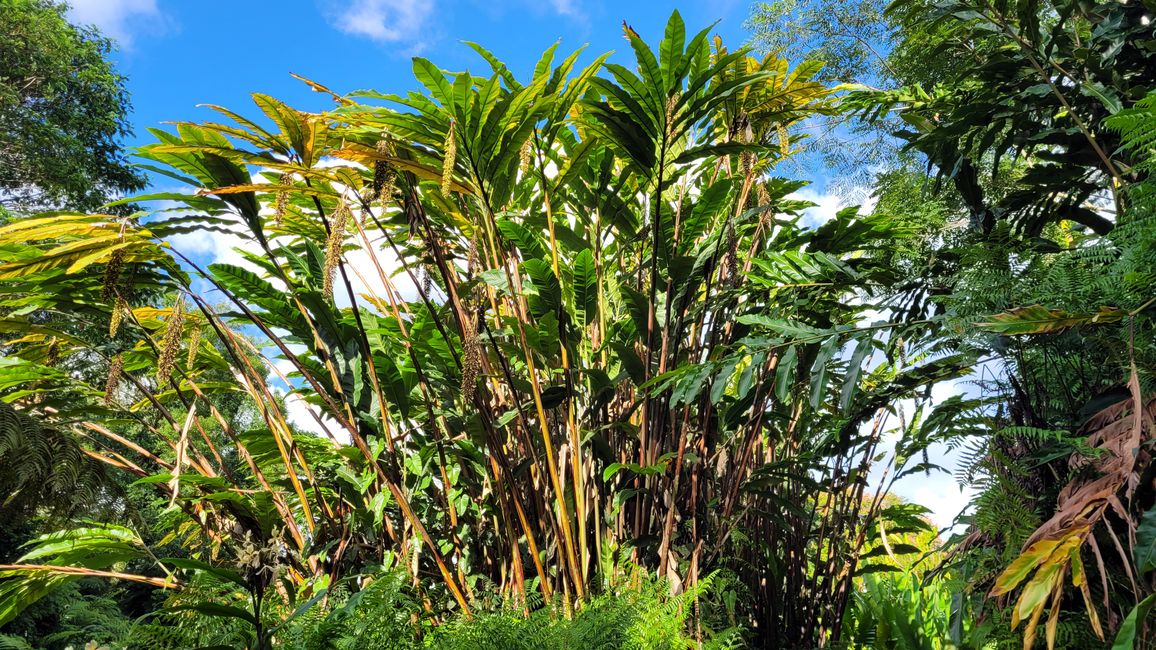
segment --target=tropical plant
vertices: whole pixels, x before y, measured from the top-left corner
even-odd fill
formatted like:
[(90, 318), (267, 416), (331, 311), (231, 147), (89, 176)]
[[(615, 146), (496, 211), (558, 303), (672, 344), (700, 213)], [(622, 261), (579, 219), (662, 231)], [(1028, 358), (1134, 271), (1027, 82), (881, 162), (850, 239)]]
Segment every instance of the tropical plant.
[[(1136, 172), (1137, 159), (1119, 147), (1120, 141), (1103, 121), (1142, 98), (1152, 86), (1153, 54), (1147, 44), (1152, 32), (1144, 5), (1099, 4), (1085, 5), (1074, 2), (990, 2), (986, 0), (965, 0), (949, 3), (895, 2), (889, 10), (900, 27), (897, 48), (902, 52), (916, 51), (903, 41), (910, 36), (938, 60), (968, 62), (948, 68), (944, 79), (923, 80), (894, 90), (865, 90), (850, 101), (870, 117), (896, 109), (906, 129), (895, 133), (926, 158), (936, 177), (953, 182), (976, 227), (989, 234), (1004, 219), (1029, 236), (1039, 235), (1047, 225), (1067, 220), (1103, 235), (1113, 228), (1112, 214), (1120, 211), (1118, 191)], [(982, 178), (988, 172), (994, 177), (1014, 165), (1016, 185), (1008, 192), (992, 192)]]
[[(705, 576), (722, 568), (735, 577), (732, 625), (748, 627), (752, 643), (773, 648), (836, 644), (856, 576), (896, 570), (875, 549), (929, 528), (920, 508), (886, 499), (895, 479), (937, 469), (924, 454), (929, 445), (971, 433), (980, 403), (958, 398), (932, 405), (931, 386), (964, 373), (972, 359), (943, 344), (928, 292), (908, 281), (893, 252), (912, 231), (900, 221), (847, 209), (815, 229), (801, 221), (806, 204), (789, 196), (803, 184), (770, 176), (775, 164), (791, 154), (801, 120), (831, 110), (830, 89), (813, 79), (820, 67), (729, 51), (703, 31), (688, 37), (676, 11), (656, 52), (625, 26), (636, 70), (597, 59), (576, 73), (577, 52), (556, 65), (551, 47), (524, 84), (481, 46), (472, 46), (493, 68), (489, 77), (447, 73), (423, 58), (413, 60), (422, 93), (341, 95), (305, 79), (338, 104), (328, 113), (305, 113), (257, 93), (260, 121), (214, 106), (230, 123), (179, 124), (140, 151), (147, 168), (189, 185), (192, 192), (144, 195), (124, 201), (177, 200), (186, 210), (128, 217), (76, 214), (24, 219), (1, 229), (4, 328), (19, 334), (4, 358), (19, 373), (2, 395), (19, 409), (84, 434), (91, 456), (133, 475), (164, 502), (174, 558), (130, 539), (141, 573), (119, 576), (175, 590), (168, 613), (217, 617), (229, 641), (266, 649), (338, 586), (360, 593), (367, 570), (404, 570), (415, 601), (437, 622), (485, 611), (495, 593), (524, 615), (538, 602), (597, 619), (606, 594), (621, 594), (619, 566), (636, 565), (664, 580), (678, 615), (668, 619), (698, 639), (712, 627), (700, 612)], [(64, 576), (112, 573), (101, 558), (67, 552), (48, 564), (10, 566), (3, 605), (9, 613)], [(237, 237), (242, 265), (201, 263), (168, 241), (188, 233)], [(109, 338), (92, 342), (28, 316), (35, 311), (69, 313), (109, 328)], [(109, 369), (105, 383), (43, 363), (37, 351), (55, 337), (60, 360)], [(895, 320), (869, 321), (867, 304), (903, 306)], [(303, 405), (310, 422), (290, 418), (290, 404)], [(604, 610), (615, 616), (643, 616), (645, 608)], [(239, 399), (251, 417), (226, 416)]]

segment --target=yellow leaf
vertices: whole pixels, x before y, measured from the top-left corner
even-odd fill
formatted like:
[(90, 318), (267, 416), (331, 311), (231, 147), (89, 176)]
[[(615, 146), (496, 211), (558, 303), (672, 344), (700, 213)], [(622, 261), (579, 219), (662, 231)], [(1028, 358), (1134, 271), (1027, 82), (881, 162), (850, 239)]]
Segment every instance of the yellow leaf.
[(1033, 578), (1024, 588), (1013, 613), (1012, 625), (1013, 629), (1018, 626), (1019, 622), (1026, 619), (1034, 614), (1036, 610), (1042, 608), (1048, 597), (1051, 593), (1055, 578), (1059, 573), (1061, 566), (1057, 564), (1045, 564), (1038, 570)]
[(1070, 559), (1072, 570), (1072, 585), (1079, 587), (1084, 600), (1090, 622), (1093, 630), (1099, 639), (1104, 640), (1104, 633), (1099, 619), (1097, 610), (1093, 602), (1083, 563), (1080, 554), (1080, 548), (1076, 547), (1070, 550)]
[(1062, 540), (1058, 539), (1044, 539), (1033, 544), (1010, 564), (997, 578), (995, 587), (991, 594), (996, 596), (1005, 594), (1015, 589), (1032, 571), (1049, 557)]
[(112, 252), (132, 245), (135, 243), (125, 241), (78, 258), (66, 269), (66, 273), (71, 274), (79, 272), (91, 264), (101, 261), (110, 256)]
[(1045, 631), (1045, 636), (1047, 644), (1049, 650), (1054, 650), (1055, 640), (1059, 618), (1060, 607), (1063, 590), (1063, 575), (1062, 573), (1054, 588), (1051, 609)]
[(0, 228), (0, 239), (13, 232), (34, 229), (44, 226), (59, 226), (63, 228), (82, 227), (84, 222), (98, 221), (107, 218), (103, 215), (93, 215), (81, 214), (69, 215), (55, 215), (19, 220)]

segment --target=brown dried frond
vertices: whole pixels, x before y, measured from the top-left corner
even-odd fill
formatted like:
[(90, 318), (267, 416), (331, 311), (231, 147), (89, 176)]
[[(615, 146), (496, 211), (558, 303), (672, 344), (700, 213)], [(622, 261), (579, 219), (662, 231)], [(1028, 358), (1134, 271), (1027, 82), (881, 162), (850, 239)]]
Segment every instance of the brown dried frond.
[(122, 355), (118, 353), (111, 360), (109, 366), (108, 374), (104, 391), (104, 404), (109, 405), (115, 402), (115, 393), (118, 386), (123, 368), (123, 360)]
[(457, 150), (455, 132), (455, 123), (452, 119), (447, 130), (447, 135), (444, 147), (444, 155), (442, 184), (441, 188), (442, 194), (448, 198), (450, 194), (454, 167), (456, 163), (456, 154)]
[(121, 273), (123, 269), (125, 254), (123, 248), (119, 248), (112, 252), (106, 265), (102, 283), (102, 300), (107, 302), (117, 295), (117, 291), (120, 281)]
[(341, 258), (346, 228), (350, 213), (346, 204), (342, 201), (332, 216), (329, 233), (326, 243), (323, 277), (323, 292), (326, 297), (333, 297), (333, 277)]
[(127, 301), (121, 295), (117, 294), (116, 298), (113, 304), (112, 311), (110, 316), (109, 333), (109, 338), (115, 338), (123, 319), (124, 314), (128, 307)]
[(184, 321), (184, 310), (183, 299), (178, 299), (167, 321), (165, 333), (160, 346), (161, 350), (157, 368), (157, 380), (163, 384), (172, 373), (175, 363), (176, 355), (180, 348)]

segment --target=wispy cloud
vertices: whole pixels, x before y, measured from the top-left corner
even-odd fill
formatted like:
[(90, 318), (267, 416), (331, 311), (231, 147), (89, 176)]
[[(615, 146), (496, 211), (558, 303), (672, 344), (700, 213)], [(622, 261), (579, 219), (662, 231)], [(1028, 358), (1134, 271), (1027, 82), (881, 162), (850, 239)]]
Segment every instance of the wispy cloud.
[(565, 16), (578, 16), (579, 14), (577, 0), (550, 0), (550, 4), (556, 13)]
[(95, 25), (106, 35), (115, 39), (124, 47), (131, 47), (134, 36), (146, 29), (153, 30), (167, 26), (167, 20), (158, 7), (156, 0), (70, 0), (69, 16), (71, 21), (80, 25)]
[(365, 37), (382, 42), (419, 42), (422, 30), (427, 20), (434, 10), (434, 3), (430, 0), (353, 0), (334, 13), (333, 20), (334, 26), (346, 33)]

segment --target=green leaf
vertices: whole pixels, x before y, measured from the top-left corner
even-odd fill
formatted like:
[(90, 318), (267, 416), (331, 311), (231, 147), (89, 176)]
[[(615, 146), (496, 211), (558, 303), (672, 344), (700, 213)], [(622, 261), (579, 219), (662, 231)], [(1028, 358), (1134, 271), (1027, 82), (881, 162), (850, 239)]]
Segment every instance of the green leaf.
[(1119, 629), (1111, 650), (1132, 650), (1135, 646), (1137, 634), (1142, 621), (1148, 618), (1149, 613), (1156, 603), (1156, 594), (1151, 594), (1135, 606), (1124, 620)]
[(535, 294), (531, 296), (530, 302), (531, 310), (535, 317), (541, 317), (546, 314), (555, 313), (562, 303), (562, 294), (560, 284), (549, 262), (543, 259), (533, 259), (523, 262), (522, 266), (531, 280)]
[(862, 370), (862, 365), (867, 355), (874, 346), (873, 339), (869, 337), (865, 337), (858, 340), (854, 351), (850, 360), (841, 393), (839, 407), (841, 411), (845, 413), (849, 410)]
[(540, 242), (538, 237), (522, 224), (508, 219), (499, 219), (496, 226), (504, 238), (514, 243), (519, 250), (524, 260), (545, 258), (547, 252)]
[(452, 89), (445, 77), (443, 71), (427, 59), (420, 57), (413, 57), (413, 72), (418, 81), (422, 83), (430, 92), (433, 97), (447, 110), (452, 110)]
[(255, 617), (252, 613), (237, 607), (208, 602), (194, 604), (166, 607), (165, 611), (173, 612), (182, 611), (194, 611), (207, 616), (216, 617), (235, 618), (246, 622), (252, 625), (257, 625), (257, 621)]
[(810, 405), (812, 409), (818, 409), (822, 403), (826, 388), (826, 379), (828, 374), (830, 362), (839, 347), (839, 341), (837, 337), (830, 337), (820, 349), (811, 367), (810, 398)]
[(1156, 570), (1156, 506), (1142, 515), (1141, 521), (1136, 530), (1135, 553), (1135, 564), (1137, 571), (1141, 574)]
[(790, 346), (783, 354), (780, 359), (776, 368), (775, 383), (774, 387), (776, 400), (781, 403), (786, 403), (790, 394), (790, 390), (794, 382), (798, 361), (798, 354), (796, 346)]
[(598, 309), (598, 291), (596, 270), (592, 251), (588, 248), (581, 251), (573, 261), (573, 287), (575, 316), (580, 326), (584, 328), (597, 319)]
[(180, 569), (208, 574), (225, 582), (232, 583), (243, 588), (247, 588), (247, 584), (239, 572), (228, 568), (213, 566), (204, 562), (188, 558), (161, 558), (161, 563)]
[(791, 338), (808, 342), (814, 342), (821, 338), (834, 334), (832, 331), (815, 328), (805, 324), (793, 321), (774, 319), (761, 314), (743, 314), (736, 319), (739, 324), (764, 327)]
[(677, 76), (682, 66), (682, 58), (685, 45), (686, 32), (684, 21), (676, 8), (672, 13), (666, 26), (664, 37), (660, 43), (659, 49), (660, 63), (667, 89), (672, 91), (679, 80)]
[(864, 565), (856, 569), (855, 575), (859, 576), (876, 573), (884, 573), (899, 572), (903, 570), (891, 564), (876, 563)]

